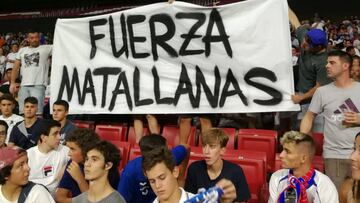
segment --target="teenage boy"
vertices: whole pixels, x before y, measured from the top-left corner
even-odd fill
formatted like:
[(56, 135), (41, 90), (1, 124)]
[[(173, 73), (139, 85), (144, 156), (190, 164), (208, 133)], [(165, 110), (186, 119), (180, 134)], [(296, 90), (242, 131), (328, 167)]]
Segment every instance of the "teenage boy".
[[(153, 202), (156, 197), (155, 193), (153, 192), (147, 179), (143, 172), (142, 167), (142, 157), (138, 157), (128, 162), (121, 175), (121, 178), (118, 187), (118, 191), (125, 199), (127, 203), (134, 203), (138, 202), (147, 203)], [(141, 138), (139, 144), (142, 155), (148, 154), (153, 150), (157, 148), (162, 148), (167, 147), (166, 140), (163, 136), (156, 134), (151, 134)], [(187, 151), (185, 147), (180, 145), (173, 148), (172, 150), (177, 166), (185, 159), (187, 155)]]
[(29, 165), (31, 169), (30, 171), (29, 180), (46, 186), (53, 196), (63, 174), (66, 165), (69, 160), (68, 154), (69, 148), (60, 144), (60, 123), (54, 120), (44, 120), (41, 129), (41, 134), (38, 145), (27, 150), (29, 158)]
[(37, 145), (38, 140), (40, 136), (41, 119), (36, 116), (38, 101), (35, 97), (29, 97), (25, 99), (24, 104), (24, 121), (22, 121), (16, 124), (13, 129), (10, 135), (9, 142), (9, 146), (11, 146), (15, 145), (20, 147), (26, 150), (32, 147)]
[(176, 165), (175, 160), (170, 150), (165, 147), (161, 148), (156, 148), (151, 152), (143, 156), (142, 162), (142, 166), (144, 173), (148, 179), (151, 187), (156, 195), (156, 199), (152, 202), (156, 203), (163, 202), (181, 203), (189, 199), (195, 195), (187, 192), (179, 186), (177, 179), (179, 176), (179, 169)]
[(295, 131), (291, 131), (284, 134), (280, 141), (283, 147), (283, 150), (280, 155), (280, 161), (281, 159), (283, 169), (281, 169), (272, 174), (269, 184), (269, 190), (270, 194), (269, 203), (286, 202), (339, 202), (338, 197), (338, 193), (335, 186), (327, 176), (313, 168), (312, 164), (312, 160), (315, 154), (315, 144), (313, 139), (311, 136)]
[(28, 163), (28, 157), (26, 151), (20, 148), (16, 147), (7, 147), (0, 149), (0, 202), (3, 203), (26, 202), (27, 203), (55, 203), (55, 202), (46, 188), (40, 185), (29, 182), (28, 178), (30, 169)]
[(116, 146), (106, 141), (100, 141), (94, 148), (87, 152), (86, 160), (84, 165), (85, 177), (86, 180), (89, 181), (89, 190), (76, 197), (72, 199), (72, 203), (95, 202), (107, 202), (126, 203), (123, 197), (111, 186), (110, 179), (114, 178), (118, 180), (119, 176), (117, 169), (120, 161), (120, 153)]
[(214, 186), (220, 180), (224, 178), (229, 180), (235, 185), (237, 197), (236, 200), (238, 202), (245, 202), (250, 198), (250, 194), (249, 190), (243, 171), (241, 167), (235, 164), (228, 161), (222, 159), (222, 155), (224, 154), (226, 149), (226, 145), (228, 141), (228, 136), (220, 129), (216, 128), (212, 128), (202, 134), (202, 148), (205, 159), (206, 160), (202, 160), (194, 162), (189, 166), (188, 173), (185, 184), (185, 190), (194, 193), (198, 193), (199, 189), (208, 189)]
[(16, 101), (13, 96), (12, 96), (9, 94), (5, 94), (0, 97), (0, 108), (1, 112), (0, 119), (1, 120), (5, 121), (7, 123), (8, 127), (6, 142), (7, 143), (8, 143), (12, 129), (15, 125), (17, 123), (24, 120), (24, 118), (18, 115), (14, 114), (13, 115), (13, 111), (17, 102)]
[(66, 135), (70, 133), (76, 129), (76, 126), (70, 121), (67, 118), (69, 107), (69, 105), (67, 101), (63, 100), (59, 100), (53, 103), (53, 119), (61, 123), (61, 128), (60, 133), (61, 139), (61, 143), (64, 144), (66, 136)]
[(87, 151), (93, 148), (100, 139), (98, 135), (92, 130), (88, 129), (77, 129), (69, 134), (66, 139), (66, 146), (70, 148), (69, 155), (71, 160), (68, 162), (63, 176), (60, 181), (58, 188), (56, 191), (55, 196), (56, 202), (61, 203), (70, 203), (71, 199), (88, 190), (89, 188), (88, 182), (85, 180), (84, 173), (84, 164)]

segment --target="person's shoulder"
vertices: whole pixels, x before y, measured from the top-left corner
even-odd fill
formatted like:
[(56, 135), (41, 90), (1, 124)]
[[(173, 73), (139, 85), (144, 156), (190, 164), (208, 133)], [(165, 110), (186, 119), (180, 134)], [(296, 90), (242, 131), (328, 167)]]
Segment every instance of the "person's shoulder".
[(271, 179), (281, 179), (288, 176), (289, 172), (289, 169), (280, 169), (276, 171), (271, 175)]
[(333, 185), (333, 183), (329, 177), (323, 173), (317, 170), (315, 170), (316, 174), (315, 181), (317, 180), (318, 183), (317, 184), (318, 188), (320, 186), (326, 187), (329, 187), (329, 184)]
[(57, 153), (66, 154), (67, 155), (70, 149), (66, 146), (61, 144), (60, 144), (56, 150), (55, 151), (59, 152)]
[(119, 192), (115, 190), (115, 191), (112, 192), (108, 197), (106, 202), (113, 202), (122, 203), (126, 203), (126, 201), (123, 197)]
[(122, 173), (125, 174), (134, 174), (139, 173), (140, 170), (142, 174), (142, 157), (138, 157), (128, 162), (125, 166)]
[(23, 117), (16, 114), (12, 114), (11, 118), (12, 116), (12, 119), (20, 121), (23, 121), (25, 119)]
[(28, 155), (28, 158), (31, 159), (32, 157), (33, 156), (29, 156), (33, 154), (34, 156), (38, 151), (38, 146), (36, 145), (37, 146), (30, 147), (30, 148), (26, 150)]
[(191, 170), (200, 170), (206, 168), (206, 164), (204, 160), (198, 160), (200, 161), (196, 161), (192, 163), (189, 165), (189, 170), (188, 168), (189, 172)]
[(80, 202), (78, 203), (84, 202), (87, 198), (88, 192), (86, 192), (88, 191), (84, 192), (75, 197), (71, 199), (71, 203), (75, 203)]

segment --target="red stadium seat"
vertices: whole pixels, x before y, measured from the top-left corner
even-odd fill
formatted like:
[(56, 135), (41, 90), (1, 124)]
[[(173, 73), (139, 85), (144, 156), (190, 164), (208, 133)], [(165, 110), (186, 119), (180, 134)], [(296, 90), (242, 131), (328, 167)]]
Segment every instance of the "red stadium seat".
[(312, 133), (312, 135), (315, 143), (316, 149), (316, 155), (321, 156), (322, 156), (323, 148), (324, 137), (323, 133), (319, 133), (316, 132)]
[[(127, 140), (132, 146), (136, 144), (136, 137), (134, 127), (131, 126), (128, 131)], [(150, 133), (148, 128), (145, 128), (144, 126), (143, 131), (143, 136), (146, 135), (148, 135)]]
[(240, 158), (234, 157), (224, 157), (224, 159), (236, 164), (238, 164), (243, 170), (250, 190), (251, 196), (250, 202), (252, 203), (259, 202), (262, 185), (266, 183), (265, 176), (266, 178), (266, 173), (264, 164), (263, 160), (255, 159)]
[(101, 139), (109, 141), (126, 141), (125, 137), (126, 137), (127, 128), (126, 126), (108, 125), (96, 125), (95, 132), (99, 135)]
[[(266, 181), (266, 152), (259, 152), (248, 150), (226, 150), (225, 155), (224, 153), (223, 159), (227, 160), (239, 165), (243, 168), (252, 196), (252, 202), (256, 202), (259, 198), (259, 193), (262, 186)], [(199, 160), (203, 160), (204, 158), (201, 147), (191, 147), (191, 150), (189, 159), (188, 166), (192, 163)], [(185, 176), (187, 174), (187, 170), (186, 172)]]
[(128, 161), (130, 149), (130, 143), (126, 142), (116, 141), (112, 141), (113, 144), (120, 150), (121, 154), (121, 161), (119, 165), (119, 170), (122, 170), (127, 163)]
[[(228, 135), (229, 139), (228, 142), (226, 146), (227, 149), (235, 149), (235, 140), (237, 135), (236, 130), (235, 128), (220, 128)], [(199, 138), (199, 146), (201, 146), (202, 145), (201, 138), (200, 136)]]
[[(162, 134), (167, 140), (167, 144), (173, 146), (175, 146), (179, 144), (180, 142), (180, 131), (178, 127), (176, 126), (164, 126), (163, 129)], [(196, 130), (193, 126), (190, 131), (190, 133), (189, 138), (194, 137), (195, 137), (194, 135), (196, 131)]]
[(179, 128), (175, 126), (164, 126), (163, 129), (162, 134), (166, 139), (168, 144), (174, 146), (179, 144), (180, 135), (179, 137)]
[(267, 155), (267, 171), (270, 172), (274, 172), (275, 170), (275, 157), (276, 149), (277, 137), (277, 133), (278, 132), (269, 130), (247, 129), (241, 129), (240, 131), (239, 129), (238, 140), (238, 149), (241, 149), (257, 151), (262, 151), (266, 153)]
[(77, 128), (86, 128), (94, 130), (95, 126), (95, 122), (93, 121), (86, 121), (78, 120), (74, 120), (73, 122)]

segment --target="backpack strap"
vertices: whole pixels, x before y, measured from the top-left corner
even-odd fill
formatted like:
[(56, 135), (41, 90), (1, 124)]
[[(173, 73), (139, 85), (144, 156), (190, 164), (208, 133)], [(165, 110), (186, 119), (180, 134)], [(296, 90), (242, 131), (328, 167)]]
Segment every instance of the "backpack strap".
[(18, 203), (24, 203), (29, 194), (31, 190), (36, 184), (30, 181), (22, 188), (18, 201)]

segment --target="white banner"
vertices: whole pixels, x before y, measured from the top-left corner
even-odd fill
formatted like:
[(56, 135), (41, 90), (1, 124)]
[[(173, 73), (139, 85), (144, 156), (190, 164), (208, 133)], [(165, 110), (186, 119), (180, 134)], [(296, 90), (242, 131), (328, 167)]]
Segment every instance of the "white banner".
[(204, 7), (177, 1), (173, 4), (159, 3), (115, 13), (85, 18), (67, 19), (59, 19), (56, 24), (51, 75), (51, 103), (61, 98), (70, 102), (70, 113), (75, 114), (85, 113), (89, 114), (104, 113), (122, 114), (141, 113), (224, 113), (247, 112), (290, 111), (299, 110), (299, 106), (293, 104), (290, 97), (293, 92), (293, 78), (287, 4), (286, 0), (249, 0), (242, 2), (216, 7)]

